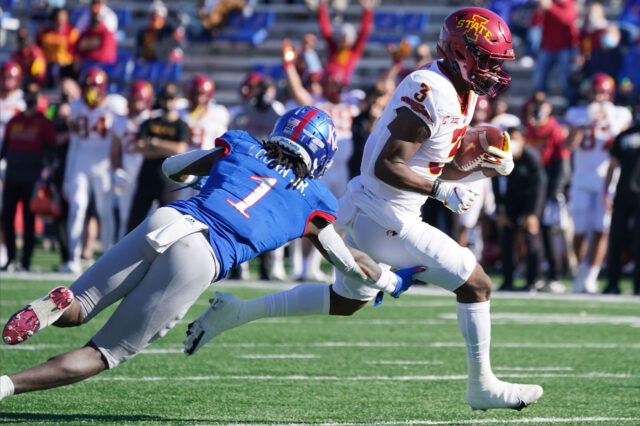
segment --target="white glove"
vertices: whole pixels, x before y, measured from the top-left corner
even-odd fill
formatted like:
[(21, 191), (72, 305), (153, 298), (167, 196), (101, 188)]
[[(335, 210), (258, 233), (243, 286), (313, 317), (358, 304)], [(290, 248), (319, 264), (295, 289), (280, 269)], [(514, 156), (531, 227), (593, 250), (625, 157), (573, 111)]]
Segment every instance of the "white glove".
[(127, 172), (123, 168), (119, 168), (114, 171), (113, 178), (113, 184), (114, 190), (117, 196), (121, 195), (126, 187), (126, 186), (130, 184), (130, 178)]
[(432, 194), (432, 196), (443, 203), (449, 209), (456, 213), (461, 213), (467, 210), (480, 195), (464, 184), (453, 182), (447, 182), (436, 180), (436, 185)]
[(487, 147), (489, 152), (482, 155), (483, 159), (482, 163), (482, 167), (496, 170), (500, 174), (505, 176), (510, 174), (514, 167), (514, 162), (512, 153), (510, 149), (510, 138), (508, 132), (504, 132), (505, 139), (504, 150), (491, 146)]

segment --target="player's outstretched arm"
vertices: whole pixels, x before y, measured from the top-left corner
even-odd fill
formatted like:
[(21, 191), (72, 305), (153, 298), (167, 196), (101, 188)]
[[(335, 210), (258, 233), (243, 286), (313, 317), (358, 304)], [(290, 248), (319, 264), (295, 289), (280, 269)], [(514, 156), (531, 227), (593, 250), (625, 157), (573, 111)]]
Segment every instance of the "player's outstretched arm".
[[(381, 267), (365, 253), (348, 246), (336, 231), (331, 223), (321, 217), (316, 217), (310, 222), (305, 235), (323, 255), (330, 262), (347, 277), (366, 285), (397, 297), (413, 284), (412, 274), (399, 275)], [(421, 272), (417, 268), (414, 273)]]
[(165, 159), (162, 165), (162, 172), (170, 179), (179, 183), (184, 183), (189, 176), (208, 176), (215, 162), (225, 155), (225, 147), (217, 147), (210, 150), (194, 150)]

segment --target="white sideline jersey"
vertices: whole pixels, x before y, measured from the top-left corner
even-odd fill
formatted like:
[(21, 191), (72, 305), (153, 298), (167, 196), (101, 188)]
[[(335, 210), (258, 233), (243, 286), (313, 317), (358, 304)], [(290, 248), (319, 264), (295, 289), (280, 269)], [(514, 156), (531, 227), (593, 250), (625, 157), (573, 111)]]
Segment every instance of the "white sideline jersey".
[(192, 111), (184, 110), (181, 115), (181, 119), (186, 122), (191, 131), (190, 149), (210, 149), (214, 147), (216, 138), (217, 138), (227, 131), (230, 123), (230, 114), (226, 107), (211, 102), (204, 108), (199, 107)]
[(19, 89), (12, 92), (10, 95), (5, 98), (0, 98), (0, 149), (2, 148), (5, 128), (9, 121), (17, 114), (25, 110), (26, 106), (23, 97), (23, 91)]
[(74, 123), (70, 136), (70, 152), (67, 157), (77, 166), (86, 166), (109, 159), (111, 139), (110, 130), (113, 126), (115, 118), (119, 115), (124, 115), (128, 112), (123, 107), (120, 96), (107, 95), (97, 107), (91, 108), (80, 98), (70, 102), (71, 117)]
[(145, 121), (152, 117), (151, 111), (146, 110), (135, 117), (131, 117), (124, 115), (120, 115), (115, 118), (113, 124), (111, 131), (114, 136), (118, 138), (121, 146), (122, 164), (122, 168), (131, 176), (136, 176), (144, 159), (142, 154), (135, 150), (140, 125)]
[(566, 122), (572, 127), (584, 129), (584, 138), (579, 147), (574, 150), (573, 157), (574, 161), (573, 186), (594, 190), (601, 190), (608, 170), (610, 154), (609, 150), (614, 138), (629, 126), (633, 117), (627, 108), (615, 106), (612, 102), (593, 102), (588, 105), (569, 108), (565, 115)]
[(470, 90), (466, 99), (462, 100), (448, 77), (443, 73), (438, 62), (432, 62), (408, 75), (398, 86), (366, 142), (361, 167), (361, 176), (349, 185), (363, 188), (354, 192), (356, 205), (367, 212), (370, 217), (380, 221), (380, 225), (399, 231), (411, 222), (420, 220), (420, 208), (428, 196), (414, 192), (398, 189), (384, 183), (375, 176), (375, 165), (379, 155), (390, 136), (389, 125), (396, 117), (396, 110), (403, 107), (409, 108), (427, 125), (431, 132), (430, 138), (424, 142), (407, 164), (414, 172), (426, 179), (434, 180), (441, 174), (443, 166), (453, 159), (473, 115), (478, 96)]

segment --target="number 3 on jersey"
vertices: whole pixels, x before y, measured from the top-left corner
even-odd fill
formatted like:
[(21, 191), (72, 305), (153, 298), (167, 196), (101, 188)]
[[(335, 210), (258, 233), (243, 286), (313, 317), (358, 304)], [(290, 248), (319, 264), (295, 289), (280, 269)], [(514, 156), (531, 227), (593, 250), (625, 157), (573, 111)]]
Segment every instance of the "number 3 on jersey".
[(276, 178), (257, 176), (251, 176), (250, 178), (255, 181), (259, 182), (259, 185), (250, 193), (244, 198), (236, 202), (233, 201), (227, 198), (226, 201), (237, 210), (246, 218), (251, 218), (245, 211), (255, 204), (273, 188), (277, 182)]

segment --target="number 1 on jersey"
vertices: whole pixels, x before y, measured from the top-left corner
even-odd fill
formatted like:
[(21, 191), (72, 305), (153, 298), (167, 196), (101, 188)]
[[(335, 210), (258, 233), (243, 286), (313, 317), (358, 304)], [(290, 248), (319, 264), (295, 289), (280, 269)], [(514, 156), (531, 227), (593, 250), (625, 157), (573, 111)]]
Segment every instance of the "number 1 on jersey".
[(251, 218), (246, 212), (246, 210), (254, 205), (272, 189), (277, 182), (276, 178), (257, 176), (250, 176), (251, 179), (259, 182), (259, 185), (243, 199), (235, 202), (227, 198), (226, 201), (237, 210), (246, 218)]

